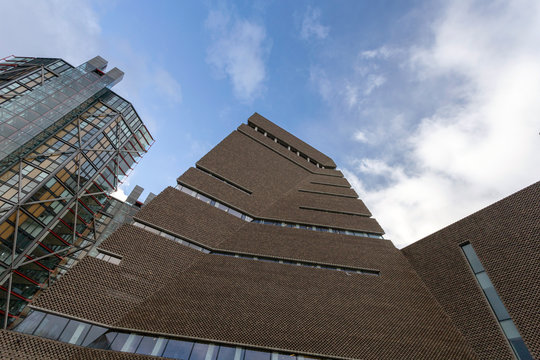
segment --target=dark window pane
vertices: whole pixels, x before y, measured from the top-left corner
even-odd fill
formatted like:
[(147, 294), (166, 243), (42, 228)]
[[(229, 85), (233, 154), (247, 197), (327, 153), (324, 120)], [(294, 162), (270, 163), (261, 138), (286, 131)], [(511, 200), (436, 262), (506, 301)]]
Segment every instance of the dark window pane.
[(93, 342), (99, 337), (104, 334), (107, 330), (106, 328), (94, 325), (92, 325), (83, 342), (82, 341), (82, 346), (87, 346)]
[(111, 350), (134, 353), (137, 347), (142, 338), (142, 336), (134, 334), (123, 333), (119, 333), (118, 335), (111, 344), (110, 348)]
[(519, 339), (511, 340), (511, 343), (514, 350), (519, 360), (533, 360), (532, 356), (528, 350), (523, 340), (521, 338)]
[[(98, 338), (88, 345), (88, 347), (100, 349), (109, 349), (109, 348), (111, 344), (115, 339), (115, 337), (119, 334), (116, 332), (108, 332), (104, 334), (98, 337)], [(86, 338), (85, 341), (86, 343)]]
[(494, 288), (492, 286), (491, 288), (485, 289), (484, 292), (498, 319), (501, 320), (509, 319), (510, 317), (505, 307)]
[(215, 360), (215, 359), (217, 355), (217, 346), (215, 345), (200, 343), (195, 343), (189, 360)]
[(14, 329), (15, 331), (27, 334), (32, 334), (36, 328), (38, 326), (45, 316), (45, 313), (36, 311), (33, 311)]
[(90, 324), (77, 321), (71, 319), (70, 321), (62, 333), (58, 340), (64, 342), (72, 344), (80, 345), (80, 344), (86, 335), (90, 328)]
[(51, 339), (55, 340), (59, 337), (69, 320), (69, 319), (51, 314), (47, 314), (47, 316), (43, 320), (35, 331), (34, 335)]
[(225, 346), (220, 346), (219, 349), (217, 360), (241, 360), (241, 352), (237, 357), (236, 352), (240, 352), (243, 350), (240, 348)]
[(245, 354), (245, 360), (270, 360), (270, 353), (261, 351), (251, 350), (246, 349)]
[(479, 272), (484, 271), (484, 269), (471, 244), (467, 244), (462, 246), (462, 248), (472, 268), (474, 273), (478, 273)]
[(156, 356), (161, 356), (166, 345), (167, 339), (155, 337), (149, 337), (145, 336), (140, 343), (136, 351), (137, 354), (151, 355)]
[(169, 340), (162, 356), (177, 359), (188, 360), (193, 344), (192, 342), (183, 341), (179, 340)]

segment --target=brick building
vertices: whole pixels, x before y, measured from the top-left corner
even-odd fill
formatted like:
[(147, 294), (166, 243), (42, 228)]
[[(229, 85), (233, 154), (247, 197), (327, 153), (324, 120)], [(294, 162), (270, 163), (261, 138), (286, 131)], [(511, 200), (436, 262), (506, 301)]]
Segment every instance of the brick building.
[[(512, 343), (522, 359), (538, 354), (538, 280), (523, 291), (510, 286), (521, 275), (523, 284), (538, 279), (538, 184), (472, 216), (401, 251), (383, 237), (383, 230), (331, 159), (256, 113), (179, 178), (177, 188), (168, 187), (137, 213), (132, 224), (123, 225), (101, 244), (95, 257), (87, 256), (31, 304), (33, 311), (11, 331), (0, 332), (4, 356), (14, 358), (144, 359), (157, 356), (189, 360), (302, 360), (306, 358), (360, 359), (513, 359)], [(497, 319), (476, 280), (483, 271), (488, 273), (522, 338), (506, 338), (501, 329), (510, 325)], [(524, 256), (524, 265), (498, 264), (502, 252), (504, 260), (516, 255)], [(471, 254), (471, 244), (484, 267), (464, 256)], [(479, 333), (490, 339), (482, 343)], [(501, 245), (488, 244), (501, 240)]]

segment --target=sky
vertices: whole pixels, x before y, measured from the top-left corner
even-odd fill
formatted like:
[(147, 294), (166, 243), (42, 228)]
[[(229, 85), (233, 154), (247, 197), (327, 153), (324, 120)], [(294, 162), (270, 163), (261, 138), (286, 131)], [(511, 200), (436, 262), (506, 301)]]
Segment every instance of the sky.
[(176, 184), (175, 179), (256, 111), (332, 158), (398, 248), (404, 247), (540, 179), (540, 2), (536, 0), (490, 1), (372, 1), (368, 0), (316, 1), (196, 1), (74, 0), (66, 1), (0, 0), (3, 16), (1, 26), (0, 57), (12, 55), (62, 58), (76, 66), (99, 54), (125, 73), (124, 80), (112, 89), (131, 102), (157, 141), (120, 189), (126, 194), (137, 184), (145, 188), (142, 198)]

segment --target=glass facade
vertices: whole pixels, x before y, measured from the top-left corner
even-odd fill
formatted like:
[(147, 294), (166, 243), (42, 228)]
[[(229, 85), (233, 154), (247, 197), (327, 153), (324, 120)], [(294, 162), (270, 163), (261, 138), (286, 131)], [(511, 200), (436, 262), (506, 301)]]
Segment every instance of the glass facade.
[(184, 360), (303, 360), (316, 358), (292, 354), (284, 354), (262, 349), (252, 349), (236, 346), (198, 341), (174, 339), (124, 331), (117, 331), (88, 323), (56, 315), (33, 310), (28, 317), (16, 327), (14, 331), (92, 348), (163, 357)]
[(108, 89), (121, 79), (122, 73), (116, 69), (103, 73), (107, 61), (97, 57), (76, 68), (59, 59), (12, 58), (0, 63), (0, 314), (5, 328), (24, 313), (27, 304), (45, 288), (58, 278), (101, 239), (98, 232), (108, 220), (109, 195), (123, 181), (154, 141), (131, 104)]
[(511, 346), (518, 360), (532, 360), (533, 358), (526, 346), (514, 323), (510, 317), (503, 303), (490, 280), (475, 251), (470, 243), (461, 246), (463, 252), (475, 276), (478, 283), (482, 289), (486, 298), (494, 313), (504, 334)]

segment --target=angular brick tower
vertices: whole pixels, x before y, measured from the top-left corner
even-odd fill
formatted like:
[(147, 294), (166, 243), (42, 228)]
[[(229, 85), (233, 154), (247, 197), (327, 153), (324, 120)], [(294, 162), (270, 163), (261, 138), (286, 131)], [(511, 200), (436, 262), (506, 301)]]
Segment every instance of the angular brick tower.
[(254, 114), (179, 178), (177, 188), (167, 188), (135, 215), (133, 224), (123, 226), (102, 243), (97, 257), (86, 257), (37, 300), (32, 306), (34, 310), (13, 332), (3, 332), (0, 338), (15, 355), (22, 356), (97, 358), (145, 358), (150, 355), (188, 360), (276, 360), (314, 358), (361, 359), (473, 359), (477, 357), (400, 251), (384, 238), (382, 229), (331, 159), (261, 116)]

